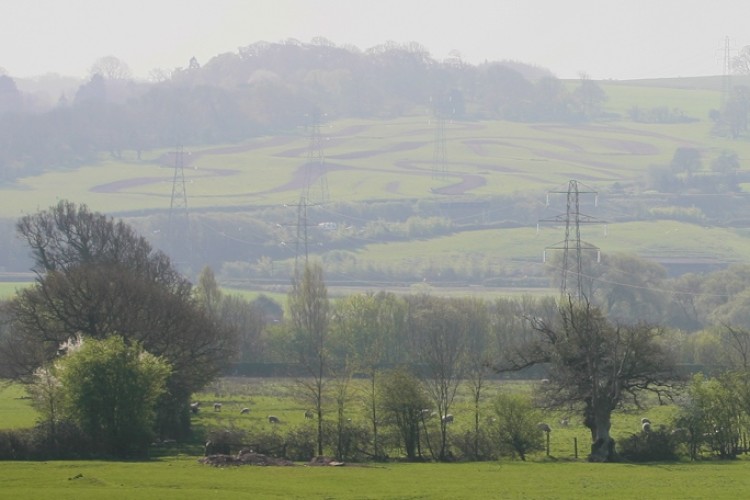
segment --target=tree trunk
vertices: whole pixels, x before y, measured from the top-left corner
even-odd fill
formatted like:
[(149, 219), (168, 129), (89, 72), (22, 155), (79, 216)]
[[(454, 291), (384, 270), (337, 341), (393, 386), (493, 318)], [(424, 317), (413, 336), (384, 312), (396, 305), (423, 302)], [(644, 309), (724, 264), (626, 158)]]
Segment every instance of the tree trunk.
[(591, 446), (591, 453), (587, 459), (591, 462), (610, 462), (614, 460), (615, 456), (615, 441), (610, 437), (611, 419), (611, 411), (600, 410), (594, 413), (594, 428), (591, 429), (594, 440)]

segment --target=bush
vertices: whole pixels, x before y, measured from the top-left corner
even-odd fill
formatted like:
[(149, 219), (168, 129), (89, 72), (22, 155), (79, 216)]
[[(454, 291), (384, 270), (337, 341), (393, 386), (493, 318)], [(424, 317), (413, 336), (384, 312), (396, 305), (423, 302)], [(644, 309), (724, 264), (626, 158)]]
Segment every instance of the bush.
[(372, 439), (370, 429), (365, 425), (359, 425), (345, 420), (339, 430), (338, 424), (334, 422), (327, 424), (324, 428), (324, 441), (330, 443), (334, 450), (334, 454), (338, 460), (353, 462), (364, 461), (368, 459), (369, 455), (365, 450), (371, 446)]
[(622, 459), (633, 462), (673, 461), (678, 458), (677, 448), (678, 446), (677, 440), (666, 430), (656, 430), (632, 435), (619, 444), (619, 454)]
[(317, 426), (313, 425), (301, 425), (290, 429), (288, 433), (284, 436), (284, 449), (283, 458), (296, 461), (308, 461), (316, 456), (317, 442)]
[(206, 436), (206, 443), (204, 452), (205, 456), (219, 454), (230, 455), (233, 449), (238, 452), (240, 448), (244, 447), (246, 436), (245, 431), (232, 427), (226, 429), (215, 429), (208, 432)]
[(0, 430), (0, 460), (37, 460), (60, 459), (73, 459), (90, 458), (94, 456), (92, 442), (75, 424), (65, 421), (57, 422), (53, 432), (47, 424), (40, 424), (33, 428), (27, 429)]
[(25, 460), (30, 459), (32, 455), (31, 436), (31, 429), (13, 429), (11, 430), (0, 430), (0, 460)]
[(456, 458), (460, 460), (473, 460), (477, 461), (486, 460), (497, 460), (499, 456), (498, 446), (490, 433), (483, 429), (480, 429), (478, 437), (474, 431), (467, 431), (463, 433), (452, 435), (451, 440), (451, 448), (456, 454)]
[(136, 343), (127, 344), (123, 338), (115, 336), (102, 340), (86, 339), (81, 345), (58, 361), (54, 366), (62, 389), (63, 412), (97, 444), (103, 453), (119, 457), (144, 456), (152, 439), (152, 432), (155, 420), (155, 406), (158, 398), (164, 392), (166, 380), (170, 373), (170, 367), (165, 361), (146, 352)]

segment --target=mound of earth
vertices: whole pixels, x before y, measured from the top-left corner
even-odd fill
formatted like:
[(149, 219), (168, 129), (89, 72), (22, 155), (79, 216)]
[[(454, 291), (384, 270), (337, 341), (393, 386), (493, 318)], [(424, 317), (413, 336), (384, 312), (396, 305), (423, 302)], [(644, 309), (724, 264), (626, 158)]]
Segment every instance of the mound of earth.
[(237, 456), (220, 454), (212, 455), (199, 459), (200, 463), (217, 467), (250, 465), (261, 466), (292, 466), (296, 464), (288, 460), (272, 457), (258, 453), (242, 450)]
[(307, 465), (310, 466), (343, 466), (344, 462), (337, 461), (332, 458), (323, 456), (317, 456), (310, 460)]

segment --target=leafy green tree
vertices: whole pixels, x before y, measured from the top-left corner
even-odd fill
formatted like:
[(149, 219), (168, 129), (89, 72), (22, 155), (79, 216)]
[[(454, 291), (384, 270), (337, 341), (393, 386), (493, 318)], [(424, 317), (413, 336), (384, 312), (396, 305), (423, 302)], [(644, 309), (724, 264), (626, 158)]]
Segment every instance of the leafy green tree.
[(676, 172), (684, 172), (689, 175), (701, 169), (702, 167), (702, 160), (700, 151), (696, 148), (690, 147), (678, 147), (674, 153), (670, 165), (671, 169)]
[[(438, 413), (442, 417), (450, 413), (459, 385), (462, 380), (468, 333), (467, 328), (473, 321), (471, 303), (457, 299), (446, 299), (423, 295), (408, 298), (408, 328), (412, 333), (413, 351), (416, 355), (416, 359), (423, 367), (421, 378), (426, 391), (430, 397)], [(439, 447), (435, 456), (438, 460), (446, 460), (448, 456), (448, 419), (441, 418), (439, 423), (440, 437)]]
[(421, 457), (420, 430), (424, 419), (423, 410), (427, 408), (430, 401), (418, 378), (404, 368), (399, 368), (388, 372), (381, 378), (380, 405), (386, 421), (392, 422), (398, 432), (408, 460), (415, 460)]
[(485, 301), (478, 299), (463, 299), (462, 306), (466, 312), (466, 355), (463, 361), (465, 377), (471, 389), (474, 414), (473, 438), (474, 443), (473, 455), (475, 459), (480, 459), (480, 426), (482, 399), (488, 376), (491, 372), (491, 364), (498, 355), (500, 345), (493, 341), (490, 321), (489, 306)]
[(325, 384), (330, 368), (329, 335), (329, 311), (330, 307), (322, 267), (319, 263), (306, 263), (301, 277), (294, 280), (292, 289), (288, 296), (288, 304), (293, 335), (294, 350), (300, 364), (307, 373), (309, 377), (299, 381), (311, 399), (317, 416), (318, 436), (318, 454), (323, 455), (323, 403)]
[(543, 431), (538, 427), (540, 420), (540, 412), (534, 407), (530, 398), (519, 394), (501, 392), (495, 398), (493, 405), (494, 409), (497, 439), (502, 451), (517, 455), (524, 462), (528, 453), (544, 449)]
[(573, 92), (573, 96), (580, 110), (586, 119), (595, 119), (601, 114), (602, 106), (607, 99), (607, 95), (598, 83), (594, 81), (586, 74), (581, 74), (579, 85)]
[(731, 374), (716, 378), (707, 378), (699, 374), (694, 376), (688, 388), (688, 401), (682, 405), (676, 423), (689, 431), (690, 438), (691, 457), (695, 458), (701, 444), (706, 444), (717, 455), (721, 458), (735, 458), (739, 451), (739, 442), (742, 429), (743, 417), (741, 402), (736, 389), (735, 381)]
[(334, 307), (332, 329), (332, 342), (336, 347), (333, 354), (339, 366), (348, 359), (352, 368), (367, 375), (369, 379), (368, 388), (363, 399), (368, 411), (368, 418), (372, 426), (373, 446), (373, 456), (381, 459), (384, 455), (380, 439), (379, 427), (380, 423), (378, 401), (379, 376), (384, 364), (388, 361), (388, 346), (397, 346), (396, 333), (405, 316), (405, 302), (392, 294), (382, 292), (375, 294), (370, 293), (350, 295), (337, 301)]
[(170, 367), (167, 362), (144, 351), (138, 343), (128, 345), (122, 337), (111, 336), (103, 340), (84, 339), (79, 347), (71, 350), (54, 364), (54, 371), (59, 380), (62, 393), (62, 413), (70, 417), (106, 454), (119, 457), (140, 456), (144, 455), (152, 438), (156, 415), (155, 410), (158, 399), (166, 389), (166, 381), (170, 373)]
[(662, 319), (662, 312), (665, 308), (665, 302), (664, 293), (660, 291), (664, 288), (664, 281), (667, 277), (667, 271), (663, 266), (632, 255), (620, 253), (603, 255), (601, 266), (592, 267), (591, 271), (595, 276), (592, 301), (601, 304), (602, 308), (610, 319), (617, 321), (625, 321), (629, 318), (638, 317), (645, 321), (656, 323)]
[(726, 150), (722, 150), (720, 154), (711, 162), (711, 169), (715, 172), (726, 174), (731, 173), (741, 167), (738, 155), (735, 151)]

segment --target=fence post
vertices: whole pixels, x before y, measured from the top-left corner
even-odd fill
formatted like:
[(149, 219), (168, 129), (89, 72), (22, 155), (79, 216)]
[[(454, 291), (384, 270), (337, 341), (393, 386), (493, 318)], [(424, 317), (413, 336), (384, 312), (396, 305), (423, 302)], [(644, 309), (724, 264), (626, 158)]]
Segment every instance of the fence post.
[(577, 437), (574, 437), (574, 456), (577, 460), (578, 458), (578, 446)]

